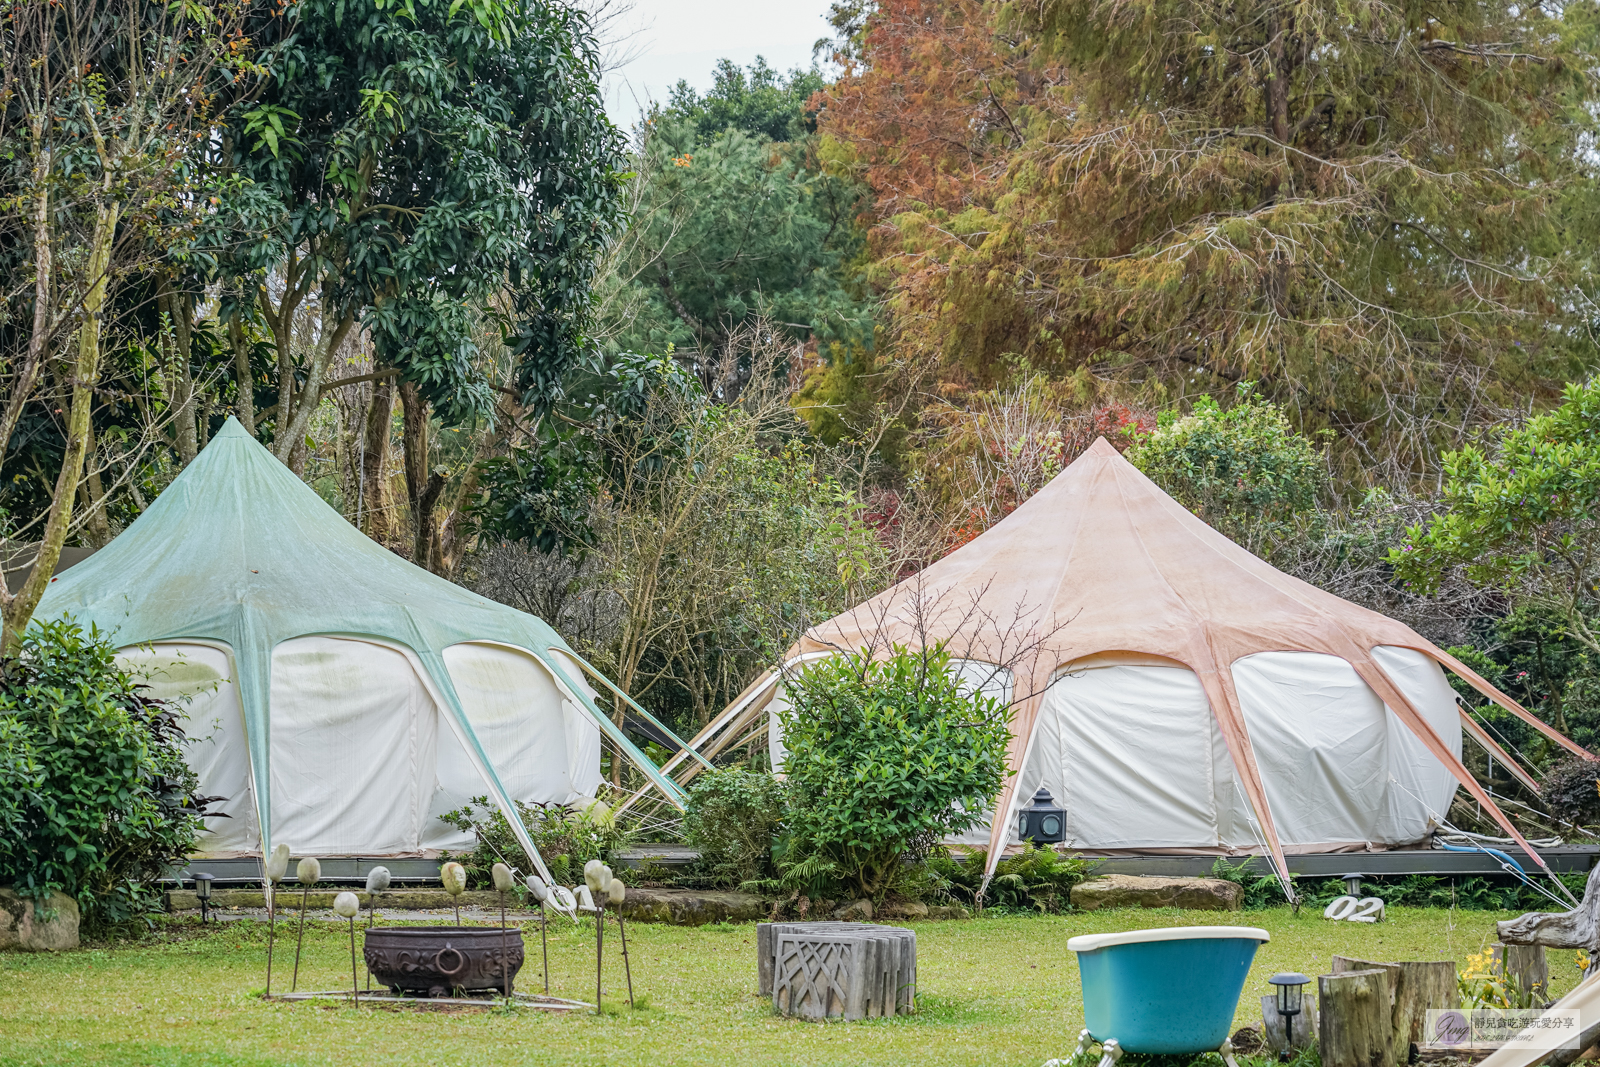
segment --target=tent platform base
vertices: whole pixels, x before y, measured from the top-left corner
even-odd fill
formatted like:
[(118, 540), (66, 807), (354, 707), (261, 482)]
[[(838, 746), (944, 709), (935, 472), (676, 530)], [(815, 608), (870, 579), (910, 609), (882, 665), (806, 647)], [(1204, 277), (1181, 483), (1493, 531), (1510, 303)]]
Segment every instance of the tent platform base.
[[(1302, 878), (1336, 878), (1352, 871), (1375, 877), (1422, 875), (1445, 877), (1504, 874), (1495, 858), (1478, 852), (1455, 852), (1436, 849), (1403, 849), (1383, 851), (1288, 855), (1286, 859), (1291, 873)], [(1218, 855), (1118, 855), (1099, 858), (1082, 852), (1084, 858), (1097, 861), (1096, 874), (1155, 875), (1189, 877), (1210, 875)], [(1557, 873), (1589, 872), (1600, 855), (1600, 846), (1557, 846), (1538, 850), (1541, 857)], [(1247, 859), (1250, 871), (1271, 874), (1270, 863), (1260, 856), (1226, 858), (1231, 865)], [(1517, 846), (1497, 846), (1533, 873), (1536, 866)]]

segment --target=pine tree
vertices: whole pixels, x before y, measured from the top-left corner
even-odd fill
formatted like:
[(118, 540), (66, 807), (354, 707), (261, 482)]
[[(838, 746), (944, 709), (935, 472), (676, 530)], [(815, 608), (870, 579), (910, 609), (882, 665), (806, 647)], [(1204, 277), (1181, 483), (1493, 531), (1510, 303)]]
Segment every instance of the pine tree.
[[(1029, 42), (1064, 76), (1006, 118), (1021, 135), (989, 193), (970, 205), (901, 207), (879, 256), (895, 277), (892, 305), (903, 343), (939, 350), (981, 382), (1002, 377), (1018, 359), (1101, 390), (1109, 380), (1158, 401), (1223, 390), (1252, 380), (1306, 429), (1336, 429), (1344, 456), (1392, 478), (1423, 472), (1469, 428), (1503, 417), (1507, 410), (1558, 398), (1562, 380), (1583, 374), (1597, 359), (1588, 325), (1595, 231), (1593, 165), (1584, 150), (1591, 137), (1593, 6), (1521, 7), (1498, 0), (1452, 0), (1436, 5), (1254, 0), (1223, 4), (1170, 0), (1042, 0), (1017, 6), (984, 28), (997, 55)], [(849, 140), (856, 109), (824, 112), (823, 129)], [(862, 77), (871, 77), (875, 28), (868, 24)]]

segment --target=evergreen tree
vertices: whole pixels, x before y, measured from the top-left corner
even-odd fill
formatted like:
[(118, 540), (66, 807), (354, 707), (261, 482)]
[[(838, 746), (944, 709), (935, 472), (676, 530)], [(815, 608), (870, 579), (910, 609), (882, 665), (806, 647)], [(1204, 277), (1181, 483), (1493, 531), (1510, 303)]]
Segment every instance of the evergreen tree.
[[(1157, 401), (1224, 390), (1251, 379), (1306, 430), (1329, 427), (1341, 434), (1341, 454), (1393, 478), (1424, 472), (1467, 429), (1528, 401), (1558, 397), (1560, 383), (1596, 361), (1585, 311), (1594, 281), (1592, 123), (1592, 4), (1557, 9), (1465, 0), (1430, 6), (1260, 0), (1224, 5), (1158, 0), (1051, 0), (1014, 10), (1008, 21), (962, 25), (995, 60), (963, 80), (953, 49), (934, 45), (951, 23), (929, 17), (910, 35), (896, 10), (927, 5), (895, 0), (868, 19), (861, 67), (835, 91), (820, 126), (878, 161), (887, 156), (884, 116), (936, 71), (994, 91), (971, 108), (1006, 150), (983, 160), (993, 181), (956, 202), (911, 203), (894, 195), (898, 171), (884, 169), (874, 194), (897, 211), (876, 251), (893, 280), (892, 309), (903, 340), (960, 366), (956, 375), (991, 382), (1022, 360), (1100, 390), (1111, 380)], [(1031, 68), (1005, 77), (1004, 57), (1037, 49)], [(877, 48), (900, 74), (879, 76)], [(910, 135), (889, 148), (918, 146)]]

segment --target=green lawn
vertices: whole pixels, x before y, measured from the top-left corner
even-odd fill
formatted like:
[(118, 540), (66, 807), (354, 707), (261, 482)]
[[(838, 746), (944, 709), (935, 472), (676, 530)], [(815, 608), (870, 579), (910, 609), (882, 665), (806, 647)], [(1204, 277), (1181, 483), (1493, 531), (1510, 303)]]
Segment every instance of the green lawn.
[[(510, 1064), (743, 1065), (1013, 1065), (1029, 1067), (1068, 1051), (1081, 1021), (1077, 971), (1064, 942), (1074, 933), (1217, 922), (1221, 915), (1174, 911), (1116, 911), (1051, 917), (991, 916), (977, 921), (918, 924), (920, 1014), (899, 1019), (819, 1025), (772, 1017), (769, 1005), (755, 994), (754, 925), (689, 928), (634, 924), (629, 929), (636, 988), (648, 1001), (638, 1012), (557, 1016), (533, 1011), (453, 1013), (359, 1009), (331, 1003), (264, 1003), (265, 930), (242, 922), (197, 937), (193, 921), (174, 922), (149, 941), (54, 955), (0, 954), (0, 1064), (232, 1065), (371, 1064), (385, 1067)], [(1274, 939), (1257, 956), (1236, 1022), (1257, 1021), (1268, 975), (1286, 968), (1325, 974), (1334, 952), (1381, 960), (1463, 958), (1493, 940), (1493, 921), (1509, 914), (1395, 908), (1381, 925), (1335, 923), (1280, 908), (1225, 918), (1269, 929)], [(593, 997), (592, 926), (552, 925), (552, 993), (583, 999)], [(309, 925), (300, 988), (331, 988), (349, 979), (349, 948), (344, 929)], [(1578, 978), (1572, 952), (1554, 952), (1551, 959), (1555, 993), (1565, 992)], [(613, 927), (608, 936), (608, 1001), (623, 991)], [(287, 980), (293, 947), (280, 937), (277, 974)], [(530, 939), (533, 980), (538, 976), (536, 935)]]

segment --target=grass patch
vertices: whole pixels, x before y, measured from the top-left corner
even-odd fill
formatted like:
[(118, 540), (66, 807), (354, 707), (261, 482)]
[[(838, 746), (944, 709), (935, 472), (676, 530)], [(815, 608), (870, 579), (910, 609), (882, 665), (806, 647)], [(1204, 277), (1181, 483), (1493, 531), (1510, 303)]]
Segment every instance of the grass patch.
[[(772, 1016), (769, 1004), (755, 993), (755, 925), (684, 928), (637, 923), (627, 928), (635, 988), (646, 1006), (630, 1013), (615, 926), (607, 931), (606, 1014), (557, 1016), (531, 1011), (398, 1012), (356, 1008), (331, 1002), (271, 1003), (261, 1000), (266, 958), (266, 928), (244, 921), (201, 930), (193, 919), (170, 920), (151, 938), (56, 955), (0, 954), (0, 1065), (115, 1065), (119, 1067), (240, 1067), (372, 1063), (395, 1067), (464, 1063), (563, 1065), (793, 1065), (827, 1067), (1011, 1065), (1030, 1067), (1070, 1051), (1082, 1018), (1077, 967), (1064, 943), (1073, 934), (1224, 921), (1267, 928), (1274, 940), (1260, 949), (1235, 1024), (1257, 1021), (1267, 976), (1284, 969), (1326, 974), (1333, 953), (1383, 960), (1460, 960), (1494, 940), (1494, 921), (1511, 913), (1392, 908), (1385, 924), (1330, 923), (1308, 910), (1297, 916), (1282, 908), (1229, 916), (1170, 910), (991, 916), (975, 921), (918, 924), (920, 1013), (916, 1016), (854, 1024), (811, 1024)], [(593, 928), (562, 921), (551, 926), (551, 993), (581, 999), (594, 998)], [(349, 944), (344, 926), (308, 923), (300, 989), (339, 989), (349, 982)], [(294, 950), (293, 929), (280, 924), (273, 988), (287, 991)], [(1553, 992), (1564, 993), (1578, 980), (1574, 952), (1551, 952)], [(540, 987), (537, 931), (518, 988), (533, 993)]]

